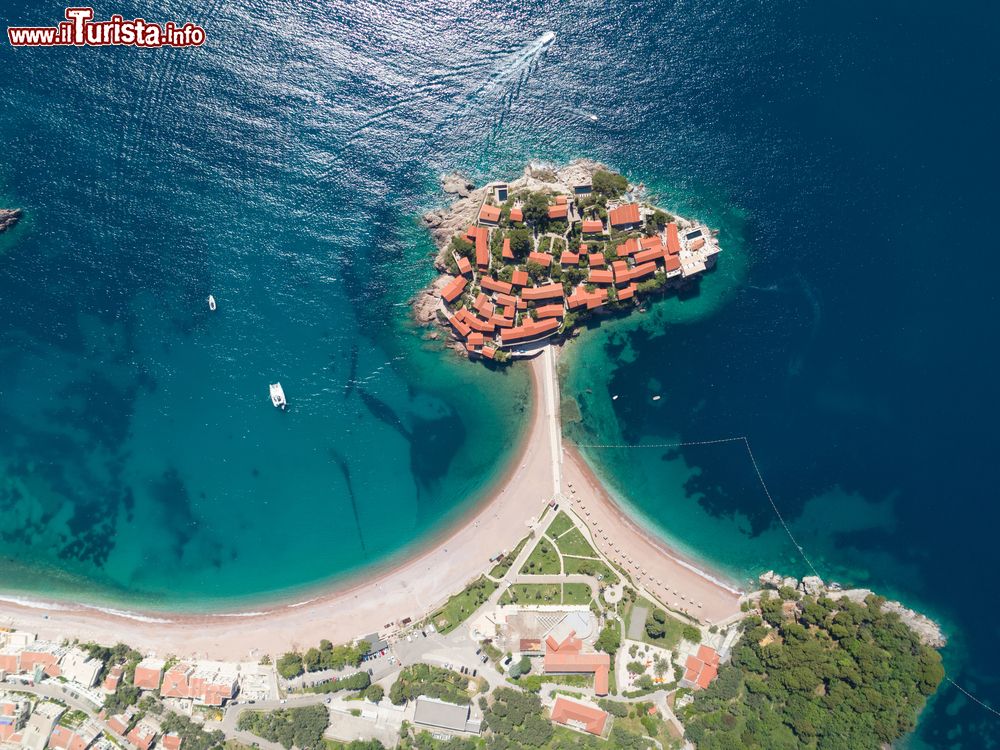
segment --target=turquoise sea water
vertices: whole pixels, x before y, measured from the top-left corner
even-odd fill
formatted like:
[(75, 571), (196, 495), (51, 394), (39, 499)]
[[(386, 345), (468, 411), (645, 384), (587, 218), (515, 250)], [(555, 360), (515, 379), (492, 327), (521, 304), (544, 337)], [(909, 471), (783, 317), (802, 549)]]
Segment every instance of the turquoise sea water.
[[(201, 50), (17, 50), (0, 43), (0, 203), (26, 208), (28, 219), (0, 244), (0, 580), (4, 591), (55, 593), (150, 607), (228, 607), (269, 596), (290, 596), (417, 542), (474, 502), (502, 468), (524, 423), (525, 372), (500, 375), (454, 360), (408, 328), (405, 301), (431, 277), (430, 247), (416, 217), (441, 201), (437, 175), (458, 168), (478, 181), (509, 176), (529, 159), (599, 158), (644, 183), (668, 205), (720, 228), (725, 255), (696, 293), (588, 332), (566, 350), (565, 391), (581, 408), (568, 436), (582, 443), (684, 442), (747, 435), (775, 501), (822, 575), (878, 588), (942, 618), (953, 640), (945, 653), (949, 676), (994, 706), (1000, 705), (996, 640), (997, 499), (990, 452), (1000, 408), (994, 392), (997, 258), (990, 223), (996, 201), (997, 12), (980, 4), (639, 2), (612, 12), (599, 3), (390, 2), (119, 3), (95, 13), (197, 21), (208, 29), (209, 44)], [(806, 567), (779, 524), (739, 443), (669, 450), (585, 451), (622, 499), (681, 548), (742, 580), (773, 566), (800, 575)], [(995, 747), (999, 720), (946, 685), (909, 743), (922, 747)], [(62, 6), (18, 0), (4, 7), (8, 24), (54, 24)], [(282, 381), (292, 408), (281, 415), (268, 404), (266, 384)], [(204, 305), (210, 292), (220, 301), (215, 316)]]

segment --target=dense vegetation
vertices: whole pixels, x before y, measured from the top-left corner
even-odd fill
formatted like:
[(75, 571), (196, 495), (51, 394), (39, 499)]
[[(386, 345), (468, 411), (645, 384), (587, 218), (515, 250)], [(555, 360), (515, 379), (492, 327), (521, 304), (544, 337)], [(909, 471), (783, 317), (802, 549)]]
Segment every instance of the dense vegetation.
[(242, 731), (248, 731), (264, 739), (281, 744), (285, 748), (297, 747), (301, 750), (313, 750), (324, 746), (323, 734), (329, 724), (329, 715), (324, 704), (304, 707), (284, 709), (268, 712), (245, 711), (239, 716), (238, 728)]
[(328, 680), (307, 688), (307, 692), (320, 693), (332, 693), (344, 690), (364, 691), (371, 685), (370, 677), (367, 672), (361, 671), (345, 677)]
[(203, 727), (196, 723), (186, 716), (169, 711), (165, 711), (161, 716), (160, 723), (163, 733), (174, 733), (182, 737), (182, 746), (187, 750), (210, 750), (221, 747), (225, 741), (225, 734), (220, 730), (206, 731)]
[(389, 697), (392, 704), (399, 705), (422, 695), (465, 706), (470, 703), (469, 678), (453, 671), (424, 664), (413, 664), (402, 669), (397, 679), (390, 688)]
[(279, 658), (276, 667), (279, 674), (286, 679), (291, 679), (300, 675), (306, 671), (312, 672), (330, 669), (336, 670), (349, 666), (358, 667), (367, 649), (367, 644), (352, 645), (348, 644), (334, 646), (330, 641), (323, 639), (318, 648), (314, 647), (302, 654), (291, 652), (285, 654)]
[(800, 603), (772, 597), (761, 600), (761, 615), (750, 616), (744, 623), (744, 632), (734, 651), (732, 664), (723, 667), (712, 686), (696, 694), (694, 702), (685, 709), (687, 736), (702, 750), (812, 748), (819, 750), (877, 750), (911, 730), (927, 697), (934, 692), (944, 675), (939, 654), (926, 645), (894, 613), (882, 611), (883, 599), (871, 596), (862, 604), (806, 596)]

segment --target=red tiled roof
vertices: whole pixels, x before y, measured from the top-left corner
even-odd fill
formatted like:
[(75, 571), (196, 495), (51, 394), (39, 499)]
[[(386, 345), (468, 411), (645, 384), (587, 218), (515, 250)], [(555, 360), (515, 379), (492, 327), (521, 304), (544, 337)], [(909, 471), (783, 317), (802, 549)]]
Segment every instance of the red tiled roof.
[(548, 207), (548, 218), (553, 219), (563, 219), (568, 217), (568, 205), (564, 204), (560, 205), (559, 204)]
[(666, 241), (667, 251), (669, 254), (676, 255), (680, 252), (680, 246), (678, 234), (678, 225), (674, 222), (669, 222), (666, 228)]
[(633, 298), (637, 290), (636, 284), (630, 283), (629, 285), (618, 290), (617, 295), (618, 299), (622, 301)]
[(502, 259), (513, 260), (514, 256), (511, 249), (511, 245), (509, 237), (505, 237), (503, 240), (502, 249)]
[(610, 270), (591, 269), (588, 278), (588, 282), (600, 284), (609, 284), (613, 283), (614, 279), (612, 271)]
[(705, 237), (700, 237), (689, 243), (689, 250), (694, 251), (702, 248), (705, 244)]
[(719, 665), (719, 655), (714, 649), (706, 645), (703, 644), (698, 647), (697, 658), (710, 665)]
[(484, 335), (479, 332), (474, 332), (469, 335), (468, 339), (468, 343), (474, 346), (482, 346), (485, 341)]
[(554, 282), (535, 287), (527, 287), (523, 289), (521, 295), (522, 301), (550, 299), (563, 297), (564, 293), (562, 285), (555, 282)]
[(657, 235), (643, 238), (639, 241), (641, 249), (647, 249), (656, 248), (662, 250), (663, 244), (660, 237)]
[(459, 256), (457, 263), (459, 271), (462, 275), (471, 274), (472, 268), (470, 261), (465, 256)]
[(636, 263), (639, 264), (657, 260), (662, 258), (664, 253), (662, 247), (658, 247), (655, 248), (642, 250), (633, 256)]
[(563, 265), (577, 265), (579, 262), (580, 255), (566, 250), (560, 255), (560, 263)]
[[(459, 297), (467, 285), (469, 281), (463, 276), (452, 277), (442, 288), (441, 291), (442, 298), (447, 302), (452, 302)], [(137, 669), (136, 676), (138, 682), (139, 674)], [(154, 687), (146, 689), (156, 689)], [(142, 670), (145, 672), (150, 670)], [(157, 673), (157, 680), (159, 676)]]
[(541, 253), (532, 251), (529, 254), (527, 259), (545, 267), (549, 267), (552, 262), (552, 256), (547, 253)]
[(667, 255), (665, 259), (665, 266), (667, 271), (670, 272), (679, 270), (681, 266), (679, 258), (677, 255)]
[(604, 267), (606, 262), (603, 253), (592, 253), (588, 255), (588, 262), (591, 267)]
[(494, 305), (484, 293), (480, 292), (474, 304), (475, 309), (480, 316), (487, 319), (493, 316), (495, 309)]
[(638, 238), (632, 237), (626, 240), (626, 242), (617, 246), (616, 251), (619, 256), (630, 255), (638, 251), (641, 247)]
[(609, 714), (597, 708), (589, 706), (560, 695), (556, 699), (551, 712), (551, 720), (564, 725), (576, 726), (591, 734), (599, 736), (603, 733)]
[(510, 294), (513, 288), (512, 284), (498, 280), (488, 276), (480, 277), (480, 285), (482, 289), (493, 292), (497, 292), (506, 294)]
[(593, 309), (604, 304), (607, 298), (608, 292), (607, 288), (599, 288), (592, 292), (587, 292), (584, 286), (580, 285), (574, 291), (566, 301), (571, 310), (581, 306), (585, 306), (589, 309)]
[(489, 322), (495, 326), (501, 328), (508, 328), (513, 326), (513, 321), (512, 317), (497, 315), (490, 318)]
[(512, 283), (516, 286), (525, 286), (528, 284), (529, 280), (528, 274), (526, 270), (515, 270), (512, 275)]
[(618, 260), (611, 263), (616, 283), (620, 284), (625, 283), (630, 279), (629, 272), (627, 263), (623, 260)]
[(566, 195), (557, 195), (555, 198), (555, 204), (560, 205), (566, 205), (568, 200)]
[(594, 690), (597, 695), (608, 695), (609, 675), (610, 656), (605, 653), (581, 653), (582, 643), (572, 632), (562, 643), (556, 643), (550, 635), (546, 640), (546, 651), (544, 655), (543, 668), (545, 673), (593, 673), (595, 681)]
[(614, 209), (609, 212), (609, 219), (611, 226), (616, 227), (639, 223), (640, 221), (639, 207), (637, 203), (628, 203), (620, 206)]
[(467, 337), (471, 330), (470, 326), (461, 318), (457, 316), (449, 316), (448, 321), (459, 335), (463, 338)]
[(640, 279), (653, 274), (656, 269), (655, 263), (650, 262), (637, 266), (630, 271), (630, 279), (633, 280)]
[(179, 750), (182, 743), (182, 739), (179, 735), (171, 733), (164, 735), (161, 739), (161, 744), (164, 750)]
[(499, 208), (488, 204), (484, 204), (481, 209), (479, 215), (479, 222), (497, 223), (499, 220), (501, 212)]
[(541, 306), (536, 308), (535, 312), (538, 319), (542, 319), (563, 316), (564, 312), (564, 308), (562, 304), (557, 303)]
[(515, 341), (532, 338), (536, 337), (557, 329), (560, 325), (560, 321), (555, 319), (549, 319), (534, 321), (529, 320), (520, 326), (502, 330), (500, 335), (504, 344)]
[(584, 220), (582, 223), (582, 233), (599, 233), (603, 232), (604, 228), (603, 222), (599, 220)]
[(479, 267), (484, 268), (489, 267), (490, 256), (488, 239), (489, 233), (485, 227), (477, 227), (475, 230), (475, 244), (476, 262)]
[(517, 298), (509, 294), (498, 293), (500, 294), (496, 294), (495, 298), (498, 304), (505, 307), (516, 304)]
[(481, 352), (482, 356), (486, 358), (491, 360), (495, 359), (496, 351), (493, 347), (484, 347)]
[(512, 208), (510, 214), (510, 220), (513, 222), (523, 222), (523, 213), (521, 208)]
[(136, 666), (133, 679), (133, 683), (135, 687), (146, 690), (155, 690), (159, 688), (161, 677), (161, 670), (140, 666)]

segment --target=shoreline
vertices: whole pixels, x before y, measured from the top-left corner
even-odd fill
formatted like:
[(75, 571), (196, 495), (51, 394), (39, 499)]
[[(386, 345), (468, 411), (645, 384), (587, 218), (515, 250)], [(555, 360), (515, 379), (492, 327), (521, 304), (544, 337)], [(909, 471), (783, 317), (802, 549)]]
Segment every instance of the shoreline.
[[(86, 604), (0, 591), (0, 623), (14, 624), (49, 639), (107, 640), (108, 634), (143, 651), (165, 656), (238, 660), (313, 646), (323, 638), (336, 642), (350, 641), (369, 632), (384, 632), (387, 623), (422, 619), (490, 567), (489, 556), (503, 549), (512, 550), (530, 530), (552, 497), (552, 421), (546, 413), (543, 357), (532, 360), (532, 402), (530, 423), (511, 463), (482, 501), (408, 552), (312, 593), (303, 591), (241, 610), (189, 613)], [(690, 603), (703, 602), (706, 607), (690, 613), (717, 621), (739, 612), (739, 592), (695, 562), (686, 559), (641, 525), (617, 503), (573, 446), (560, 445), (559, 455), (564, 467), (564, 496), (568, 482), (590, 487), (591, 511), (601, 510), (615, 541), (629, 549), (646, 569), (659, 571)], [(606, 543), (591, 533), (603, 553)], [(575, 496), (569, 501), (575, 505), (584, 500)]]

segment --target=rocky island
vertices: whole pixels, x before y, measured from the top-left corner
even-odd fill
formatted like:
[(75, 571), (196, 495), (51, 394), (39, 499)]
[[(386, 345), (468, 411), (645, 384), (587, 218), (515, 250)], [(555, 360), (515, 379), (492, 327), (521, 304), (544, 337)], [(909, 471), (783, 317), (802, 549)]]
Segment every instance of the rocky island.
[(514, 182), (495, 182), (478, 189), (457, 174), (442, 179), (444, 191), (459, 197), (446, 211), (428, 213), (424, 218), (439, 249), (435, 265), (442, 275), (414, 300), (415, 317), (426, 326), (437, 323), (449, 331), (454, 348), (470, 356), (498, 362), (534, 355), (549, 342), (568, 336), (589, 316), (640, 310), (646, 297), (696, 283), (700, 275), (714, 265), (720, 249), (715, 232), (702, 223), (676, 216), (646, 200), (644, 188), (592, 161), (578, 160), (560, 168), (529, 165)]
[(4, 209), (0, 208), (0, 234), (14, 227), (22, 217), (22, 211), (19, 209)]

